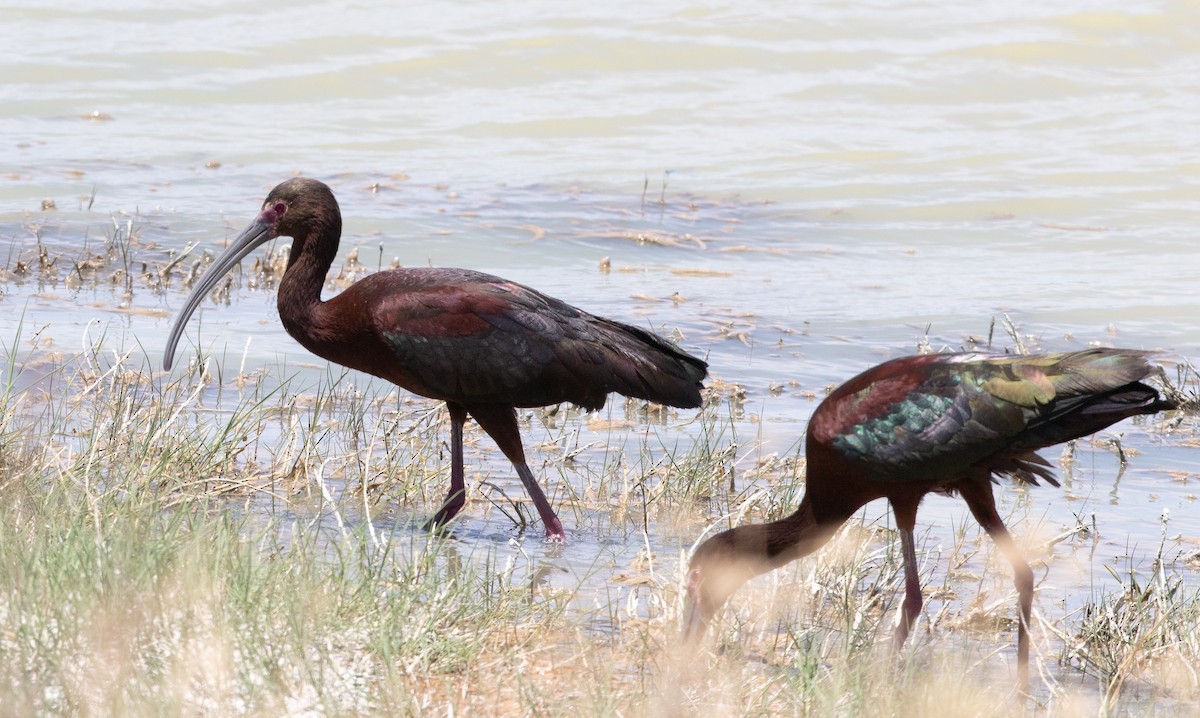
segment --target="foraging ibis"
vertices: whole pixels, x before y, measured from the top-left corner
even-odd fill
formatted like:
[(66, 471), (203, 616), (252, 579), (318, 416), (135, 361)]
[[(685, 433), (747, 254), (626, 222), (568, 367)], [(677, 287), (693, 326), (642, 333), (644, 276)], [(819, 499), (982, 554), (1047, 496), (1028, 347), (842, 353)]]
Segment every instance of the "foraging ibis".
[(446, 402), (451, 420), (451, 482), (446, 501), (429, 524), (436, 527), (448, 523), (465, 505), (462, 431), (469, 415), (490, 435), (517, 471), (538, 512), (550, 540), (563, 540), (563, 526), (526, 463), (515, 409), (568, 402), (589, 410), (601, 408), (610, 392), (686, 409), (700, 406), (707, 364), (647, 330), (592, 315), (521, 284), (476, 271), (448, 268), (393, 269), (369, 275), (326, 302), (321, 299), (322, 286), (338, 251), (343, 220), (331, 188), (314, 179), (292, 178), (271, 190), (257, 217), (214, 262), (192, 289), (169, 334), (163, 364), (169, 370), (186, 322), (218, 280), (260, 245), (282, 235), (294, 239), (277, 295), (278, 313), (287, 332), (308, 350), (325, 359), (385, 379), (416, 394)]
[(1036, 453), (1041, 448), (1092, 434), (1124, 418), (1171, 409), (1176, 405), (1141, 380), (1157, 370), (1143, 351), (1098, 348), (1075, 352), (1038, 355), (936, 354), (899, 358), (871, 368), (838, 387), (817, 407), (809, 423), (806, 438), (806, 491), (795, 513), (775, 522), (740, 526), (713, 536), (697, 548), (690, 561), (683, 628), (685, 642), (697, 642), (717, 610), (746, 581), (815, 551), (827, 542), (845, 520), (870, 500), (887, 498), (894, 514), (901, 541), (906, 591), (895, 635), (897, 647), (904, 642), (922, 607), (914, 535), (916, 512), (923, 497), (930, 492), (958, 494), (1013, 567), (1019, 607), (1018, 684), (1028, 686), (1029, 622), (1035, 580), (996, 510), (991, 482), (1000, 474), (1033, 485), (1040, 479), (1058, 487), (1049, 464)]

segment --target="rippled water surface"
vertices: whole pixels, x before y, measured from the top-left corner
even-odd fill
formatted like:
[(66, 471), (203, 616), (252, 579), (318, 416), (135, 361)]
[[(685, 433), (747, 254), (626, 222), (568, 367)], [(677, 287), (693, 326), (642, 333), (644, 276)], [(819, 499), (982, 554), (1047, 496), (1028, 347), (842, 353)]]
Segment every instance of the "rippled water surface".
[[(469, 266), (524, 282), (590, 310), (678, 334), (685, 348), (709, 356), (714, 377), (746, 387), (745, 407), (732, 421), (754, 456), (793, 452), (820, 392), (883, 359), (916, 350), (986, 343), (994, 321), (1009, 315), (1031, 347), (1057, 351), (1097, 344), (1162, 349), (1168, 365), (1200, 357), (1197, 221), (1200, 205), (1200, 5), (1187, 2), (783, 3), (607, 2), (576, 10), (548, 2), (383, 3), (193, 2), (183, 9), (119, 0), (99, 10), (70, 3), (7, 4), (0, 12), (6, 49), (0, 63), (0, 233), (5, 271), (0, 289), (0, 337), (14, 337), (19, 322), (70, 353), (99, 333), (157, 363), (183, 288), (71, 281), (73, 266), (117, 227), (135, 228), (145, 256), (165, 258), (193, 244), (212, 252), (253, 217), (270, 186), (297, 172), (332, 184), (346, 217), (342, 259), (355, 247), (363, 265)], [(1112, 450), (1086, 447), (1068, 490), (999, 491), (1016, 528), (1051, 535), (1095, 513), (1103, 548), (1077, 572), (1062, 570), (1049, 589), (1074, 597), (1114, 583), (1108, 572), (1152, 560), (1165, 535), (1174, 558), (1195, 552), (1200, 535), (1194, 449), (1128, 421), (1112, 431), (1138, 452), (1122, 477)], [(227, 306), (207, 304), (179, 350), (185, 362), (198, 345), (253, 368), (314, 362), (279, 326), (272, 292), (242, 285)], [(558, 562), (583, 576), (609, 557), (620, 564), (645, 541), (581, 530)], [(952, 500), (930, 499), (920, 516), (935, 546), (967, 512)], [(503, 519), (469, 508), (465, 536), (512, 536)], [(694, 539), (651, 530), (651, 546), (669, 555)], [(497, 482), (512, 482), (507, 465), (493, 455), (486, 467)], [(688, 442), (695, 428), (669, 426), (655, 431)], [(547, 458), (540, 471), (555, 496), (558, 476)], [(39, 245), (62, 263), (38, 272)], [(996, 325), (995, 347), (1014, 342)]]

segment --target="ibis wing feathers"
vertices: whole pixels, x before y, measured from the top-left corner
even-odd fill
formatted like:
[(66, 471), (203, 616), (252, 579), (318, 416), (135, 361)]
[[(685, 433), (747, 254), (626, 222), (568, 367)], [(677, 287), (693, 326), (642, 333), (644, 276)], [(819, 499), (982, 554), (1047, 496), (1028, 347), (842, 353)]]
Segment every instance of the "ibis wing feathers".
[(881, 365), (846, 383), (851, 391), (835, 403), (841, 406), (838, 417), (831, 422), (813, 421), (826, 424), (821, 437), (845, 458), (864, 467), (877, 479), (898, 481), (941, 479), (980, 468), (992, 473), (1005, 473), (1035, 484), (1038, 477), (1055, 483), (1047, 465), (1034, 452), (1038, 449), (1095, 432), (1127, 416), (1157, 411), (1168, 406), (1153, 388), (1139, 382), (1153, 370), (1144, 351), (1094, 349), (1078, 352), (1032, 356), (944, 355), (907, 358)]
[(493, 276), (467, 270), (398, 270), (373, 276), (394, 275), (387, 281), (404, 282), (403, 290), (386, 292), (387, 300), (374, 306), (374, 331), (390, 351), (395, 364), (392, 380), (424, 395), (466, 403), (504, 403), (522, 406), (541, 406), (567, 401), (589, 409), (599, 409), (611, 392), (683, 407), (698, 407), (706, 364), (648, 332), (589, 314), (535, 290)]

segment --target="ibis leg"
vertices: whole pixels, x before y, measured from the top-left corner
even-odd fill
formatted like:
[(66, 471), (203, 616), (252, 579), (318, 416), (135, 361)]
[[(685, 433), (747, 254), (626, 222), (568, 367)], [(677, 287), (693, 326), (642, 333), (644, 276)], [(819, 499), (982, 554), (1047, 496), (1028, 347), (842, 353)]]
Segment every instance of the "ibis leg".
[(465, 476), (463, 450), (463, 430), (467, 414), (466, 409), (459, 404), (448, 402), (447, 406), (451, 420), (451, 484), (444, 504), (426, 525), (426, 531), (445, 525), (455, 517), (465, 505)]
[(1014, 584), (1018, 593), (1020, 619), (1018, 629), (1018, 685), (1021, 690), (1028, 690), (1029, 641), (1028, 628), (1030, 623), (1034, 581), (1033, 572), (1019, 551), (996, 509), (991, 481), (962, 481), (961, 494), (977, 521), (1012, 565), (1014, 574)]
[(911, 629), (919, 616), (923, 602), (922, 592), (918, 570), (914, 534), (916, 511), (916, 504), (899, 503), (892, 500), (893, 511), (900, 535), (905, 578), (905, 597), (903, 601), (900, 619), (895, 631), (895, 648), (902, 647)]
[(544, 524), (546, 536), (552, 540), (559, 541), (564, 540), (565, 535), (560, 521), (526, 462), (518, 426), (516, 412), (513, 407), (502, 405), (483, 405), (469, 407), (470, 414), (485, 432), (489, 434), (513, 465), (532, 500)]

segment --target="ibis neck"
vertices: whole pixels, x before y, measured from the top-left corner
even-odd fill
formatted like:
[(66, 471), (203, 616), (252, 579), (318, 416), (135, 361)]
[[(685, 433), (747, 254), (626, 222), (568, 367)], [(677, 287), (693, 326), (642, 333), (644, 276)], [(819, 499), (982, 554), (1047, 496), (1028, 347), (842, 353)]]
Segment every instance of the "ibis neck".
[(303, 238), (296, 238), (292, 246), (287, 268), (280, 283), (277, 304), (281, 320), (287, 332), (307, 347), (311, 340), (318, 332), (322, 306), (321, 294), (325, 280), (337, 251), (337, 235), (331, 243), (327, 238), (318, 237), (314, 232)]
[(717, 535), (699, 547), (692, 559), (692, 571), (689, 586), (689, 596), (696, 613), (693, 617), (699, 628), (742, 585), (756, 576), (771, 571), (817, 550), (831, 538), (844, 519), (836, 520), (831, 516), (818, 517), (812, 500), (806, 495), (796, 512), (785, 518), (771, 523), (743, 525)]
[(812, 503), (806, 494), (796, 512), (780, 520), (762, 525), (743, 527), (747, 529), (758, 529), (759, 535), (749, 543), (758, 545), (757, 551), (761, 569), (759, 573), (772, 570), (814, 552), (826, 543), (849, 516), (838, 515), (818, 518)]
[(812, 502), (807, 495), (792, 515), (770, 523), (742, 525), (715, 537), (710, 541), (711, 549), (719, 555), (723, 568), (730, 576), (737, 575), (736, 585), (755, 576), (771, 571), (817, 550), (829, 540), (846, 518), (842, 515), (818, 517)]

